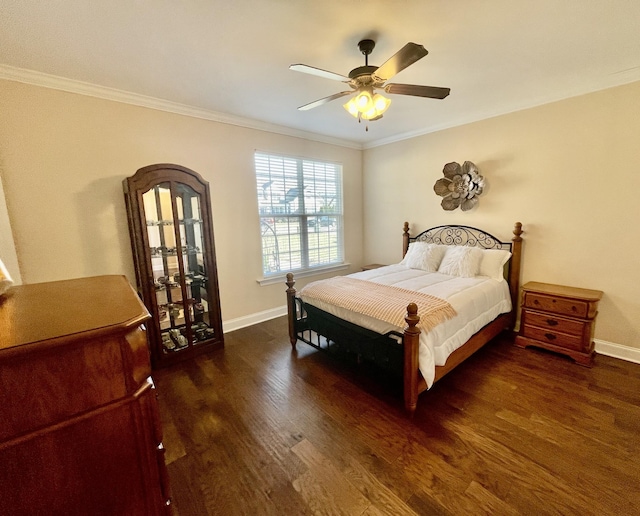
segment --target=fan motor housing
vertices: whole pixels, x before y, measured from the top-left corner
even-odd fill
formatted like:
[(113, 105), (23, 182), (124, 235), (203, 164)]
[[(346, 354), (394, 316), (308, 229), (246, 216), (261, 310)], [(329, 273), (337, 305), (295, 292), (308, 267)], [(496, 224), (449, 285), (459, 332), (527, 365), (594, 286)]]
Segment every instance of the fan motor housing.
[(349, 73), (349, 78), (352, 79), (364, 75), (370, 75), (374, 73), (378, 68), (377, 66), (364, 65), (366, 66), (361, 66), (354, 69)]

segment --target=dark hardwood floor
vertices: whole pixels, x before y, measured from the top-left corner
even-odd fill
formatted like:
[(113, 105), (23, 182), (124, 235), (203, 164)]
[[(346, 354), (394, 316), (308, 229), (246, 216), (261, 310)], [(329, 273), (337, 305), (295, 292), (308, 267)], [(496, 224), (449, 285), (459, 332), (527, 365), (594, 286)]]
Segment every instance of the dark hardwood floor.
[(624, 515), (640, 514), (640, 366), (599, 355), (592, 370), (579, 366), (564, 357), (539, 350), (515, 348), (511, 335), (499, 336), (420, 397), (415, 418), (409, 421), (403, 411), (401, 387), (367, 367), (345, 364), (300, 342), (294, 354), (288, 341), (286, 320), (282, 318), (226, 334), (226, 348), (155, 373), (175, 515), (304, 515), (308, 514), (387, 515), (563, 514)]

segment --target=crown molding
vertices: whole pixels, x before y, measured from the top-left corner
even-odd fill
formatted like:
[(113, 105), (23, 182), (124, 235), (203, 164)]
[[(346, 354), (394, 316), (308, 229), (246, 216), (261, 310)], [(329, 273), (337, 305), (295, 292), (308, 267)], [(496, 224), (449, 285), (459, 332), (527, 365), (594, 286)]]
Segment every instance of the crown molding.
[(361, 148), (369, 149), (405, 140), (440, 131), (512, 113), (525, 110), (560, 101), (640, 81), (640, 66), (613, 73), (603, 77), (599, 80), (586, 85), (581, 85), (565, 92), (561, 95), (549, 95), (532, 98), (526, 101), (503, 106), (499, 109), (493, 110), (477, 111), (468, 115), (454, 119), (442, 124), (431, 126), (427, 128), (404, 133), (366, 143)]
[(365, 150), (484, 120), (595, 92), (602, 90), (640, 81), (640, 67), (635, 67), (610, 74), (587, 86), (581, 85), (559, 96), (543, 96), (530, 99), (526, 102), (509, 105), (496, 110), (488, 110), (471, 113), (467, 116), (452, 119), (445, 123), (369, 142), (363, 144), (269, 123), (199, 108), (143, 95), (48, 74), (41, 72), (0, 64), (0, 79), (14, 81), (98, 98), (201, 119), (328, 144), (359, 150)]
[(18, 82), (117, 102), (216, 122), (231, 125), (298, 138), (354, 149), (362, 150), (362, 145), (357, 143), (265, 122), (199, 108), (166, 100), (84, 82), (31, 70), (0, 64), (0, 79)]

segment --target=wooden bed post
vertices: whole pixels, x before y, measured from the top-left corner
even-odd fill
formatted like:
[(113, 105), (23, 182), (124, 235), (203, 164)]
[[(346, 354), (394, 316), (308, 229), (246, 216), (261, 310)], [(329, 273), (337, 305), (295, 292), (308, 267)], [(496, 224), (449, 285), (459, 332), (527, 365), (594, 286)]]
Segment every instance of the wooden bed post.
[(288, 287), (287, 291), (286, 289), (287, 297), (288, 327), (290, 340), (293, 350), (296, 350), (297, 337), (295, 325), (297, 314), (295, 297), (296, 295), (296, 290), (294, 287), (295, 283), (292, 273), (287, 273), (286, 278), (287, 279), (286, 284)]
[(410, 234), (409, 236), (409, 223), (405, 221), (404, 223), (403, 232), (403, 254), (402, 252), (403, 259), (406, 254), (408, 250)]
[(523, 232), (521, 223), (517, 221), (514, 225), (512, 243), (513, 241), (511, 263), (509, 270), (509, 281), (510, 295), (512, 303), (512, 317), (509, 329), (514, 329), (518, 311), (517, 308), (519, 297), (519, 289), (521, 266), (521, 262), (522, 244), (523, 240), (521, 236)]
[(404, 394), (405, 408), (412, 418), (417, 406), (419, 370), (418, 364), (419, 354), (419, 339), (421, 331), (416, 325), (420, 322), (420, 318), (417, 314), (418, 308), (415, 303), (410, 303), (407, 308), (407, 315), (405, 319), (407, 325), (404, 330), (403, 344), (404, 348)]

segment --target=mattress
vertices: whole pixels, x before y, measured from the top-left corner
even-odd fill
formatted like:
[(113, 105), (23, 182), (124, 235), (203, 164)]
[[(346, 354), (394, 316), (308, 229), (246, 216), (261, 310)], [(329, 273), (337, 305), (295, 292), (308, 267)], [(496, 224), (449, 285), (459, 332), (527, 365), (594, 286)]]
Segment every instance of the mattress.
[[(435, 366), (444, 365), (450, 354), (461, 346), (473, 335), (501, 314), (510, 312), (512, 306), (507, 282), (484, 277), (465, 278), (437, 273), (430, 273), (397, 264), (351, 274), (350, 277), (416, 291), (443, 299), (450, 303), (456, 312), (454, 317), (441, 323), (428, 332), (422, 331), (420, 336), (419, 355), (419, 368), (428, 386), (433, 384), (435, 376)], [(392, 331), (403, 331), (403, 328), (395, 327), (388, 323), (307, 297), (302, 289), (298, 295), (303, 301), (340, 318), (382, 334)]]

